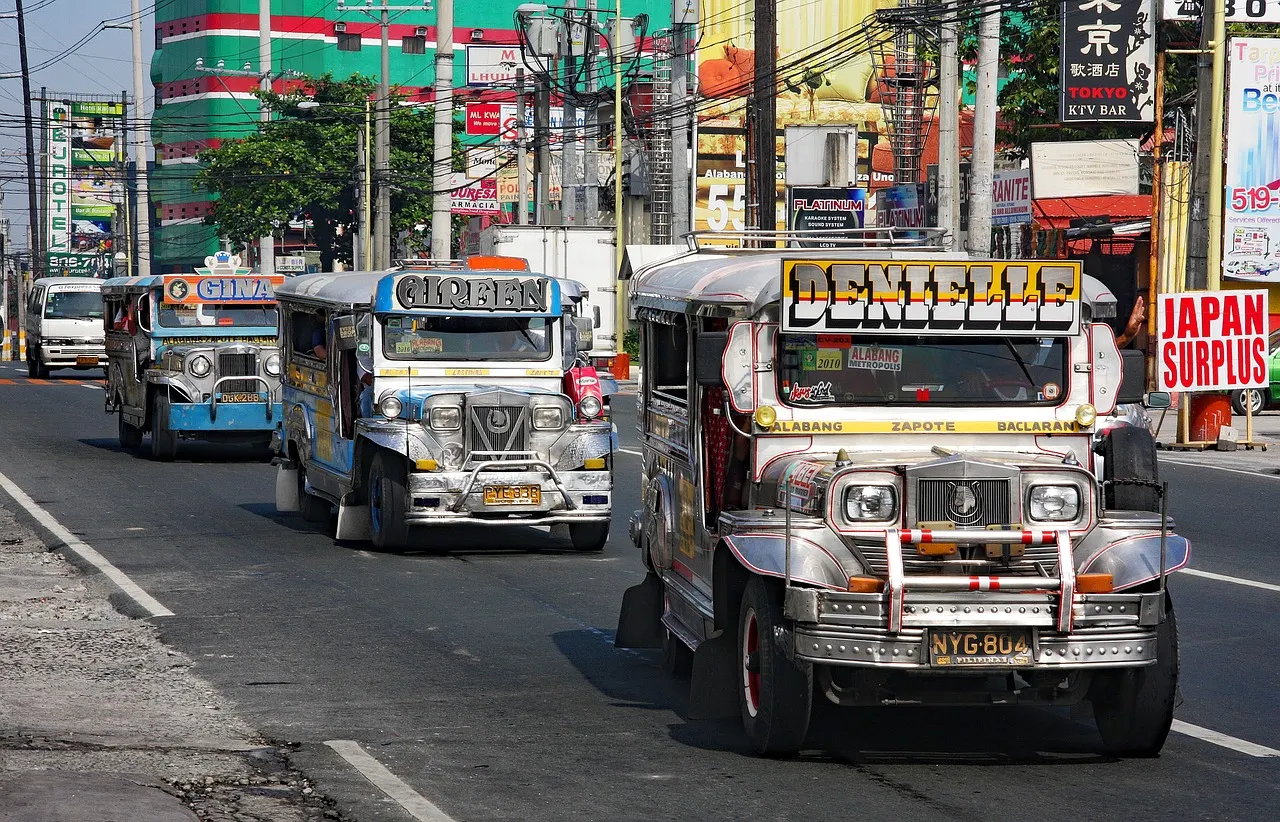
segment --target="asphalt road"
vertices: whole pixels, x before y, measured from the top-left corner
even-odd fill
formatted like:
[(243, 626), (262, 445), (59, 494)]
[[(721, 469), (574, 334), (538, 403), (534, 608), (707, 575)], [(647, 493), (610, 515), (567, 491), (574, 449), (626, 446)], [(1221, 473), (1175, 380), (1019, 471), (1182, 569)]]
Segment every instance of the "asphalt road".
[[(7, 363), (0, 368), (0, 471), (177, 615), (156, 620), (166, 640), (198, 661), (196, 671), (237, 702), (244, 717), (273, 739), (300, 742), (296, 762), (355, 820), (405, 820), (411, 817), (322, 743), (354, 739), (392, 773), (455, 819), (1029, 819), (1152, 818), (1273, 819), (1280, 804), (1280, 757), (1259, 757), (1176, 732), (1155, 761), (1107, 759), (1089, 717), (1042, 708), (823, 710), (815, 721), (810, 750), (796, 761), (772, 761), (749, 756), (737, 722), (687, 720), (687, 683), (663, 674), (655, 654), (616, 650), (611, 642), (623, 590), (644, 576), (625, 522), (638, 500), (638, 457), (619, 455), (614, 533), (603, 555), (580, 556), (540, 530), (431, 532), (419, 550), (400, 555), (353, 550), (273, 510), (273, 468), (252, 451), (195, 445), (169, 465), (122, 453), (91, 373), (29, 384)], [(1278, 591), (1181, 574), (1172, 584), (1182, 640), (1182, 722), (1280, 750)], [(1280, 478), (1166, 463), (1180, 529), (1193, 540), (1194, 568), (1280, 586), (1271, 506)], [(623, 398), (614, 408), (624, 447), (634, 448), (634, 404)]]

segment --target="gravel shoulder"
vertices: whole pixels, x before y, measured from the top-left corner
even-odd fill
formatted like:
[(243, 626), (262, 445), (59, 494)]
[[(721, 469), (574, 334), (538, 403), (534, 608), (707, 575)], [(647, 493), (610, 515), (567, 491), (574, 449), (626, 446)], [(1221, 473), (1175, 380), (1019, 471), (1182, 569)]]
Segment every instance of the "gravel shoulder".
[[(148, 622), (123, 615), (110, 605), (110, 583), (95, 574), (85, 574), (47, 544), (8, 508), (12, 501), (0, 494), (0, 799), (0, 820), (81, 819), (47, 814), (59, 803), (72, 802), (87, 811), (89, 799), (70, 795), (96, 792), (102, 803), (110, 803), (114, 791), (125, 789), (124, 806), (139, 809), (143, 799), (170, 812), (131, 817), (136, 820), (189, 818), (241, 822), (305, 822), (345, 818), (290, 763), (291, 742), (264, 739), (236, 715), (235, 707), (192, 672), (192, 660), (160, 642), (157, 629)], [(19, 797), (34, 810), (24, 817)]]

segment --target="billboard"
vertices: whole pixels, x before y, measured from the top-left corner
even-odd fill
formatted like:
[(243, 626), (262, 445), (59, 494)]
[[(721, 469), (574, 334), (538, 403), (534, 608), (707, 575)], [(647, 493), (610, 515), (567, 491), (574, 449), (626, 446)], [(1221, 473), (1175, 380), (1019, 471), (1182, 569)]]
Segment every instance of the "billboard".
[(1066, 0), (1062, 3), (1060, 69), (1060, 121), (1064, 123), (1149, 123), (1154, 121), (1155, 38), (1152, 0), (1121, 2), (1117, 0)]
[(1269, 387), (1268, 348), (1268, 300), (1266, 290), (1162, 294), (1157, 308), (1158, 358), (1156, 367), (1159, 390), (1176, 392), (1232, 390)]
[(1104, 140), (1050, 142), (1033, 142), (1030, 147), (1032, 195), (1035, 199), (1126, 194), (1139, 194), (1139, 140), (1110, 139)]
[(70, 105), (62, 101), (45, 101), (44, 111), (45, 127), (45, 179), (46, 183), (44, 217), (45, 249), (46, 253), (65, 253), (71, 251), (71, 148)]
[[(466, 82), (468, 86), (487, 86), (503, 84), (510, 85), (515, 81), (517, 68), (524, 67), (520, 45), (467, 45), (465, 53), (466, 59)], [(526, 69), (526, 74), (532, 73)]]
[[(792, 187), (788, 196), (789, 228), (794, 231), (843, 231), (863, 228), (866, 208), (866, 191), (858, 188), (810, 187)], [(836, 243), (818, 239), (797, 243), (800, 247), (836, 247)]]
[(1227, 107), (1226, 166), (1222, 262), (1224, 277), (1234, 280), (1262, 282), (1280, 282), (1280, 92), (1280, 86), (1272, 78), (1280, 69), (1280, 38), (1230, 38), (1228, 44), (1229, 76)]
[[(1262, 23), (1273, 24), (1280, 23), (1280, 0), (1229, 0), (1225, 5), (1225, 21), (1229, 23)], [(1172, 21), (1198, 21), (1203, 13), (1203, 0), (1162, 0), (1162, 19)]]
[[(739, 230), (746, 225), (746, 99), (755, 71), (753, 0), (698, 0), (697, 90), (706, 101), (699, 103), (692, 206), (693, 230)], [(814, 68), (799, 78), (794, 68), (820, 48), (865, 27), (878, 7), (892, 5), (882, 0), (813, 0), (804, 3), (780, 4), (777, 9), (777, 64), (792, 69), (786, 76), (792, 83), (780, 83), (776, 95), (778, 139), (778, 229), (786, 228), (786, 197), (782, 196), (785, 167), (783, 131), (787, 125), (826, 124), (854, 126), (860, 134), (878, 135), (883, 125), (870, 49), (861, 49), (850, 60), (828, 68), (820, 56), (813, 59)], [(859, 151), (871, 144), (858, 141)]]
[(51, 95), (43, 101), (44, 163), (45, 178), (42, 192), (44, 205), (43, 233), (46, 269), (51, 273), (88, 274), (109, 273), (117, 246), (116, 235), (122, 226), (126, 200), (124, 142), (126, 105), (120, 98), (71, 99), (67, 96)]

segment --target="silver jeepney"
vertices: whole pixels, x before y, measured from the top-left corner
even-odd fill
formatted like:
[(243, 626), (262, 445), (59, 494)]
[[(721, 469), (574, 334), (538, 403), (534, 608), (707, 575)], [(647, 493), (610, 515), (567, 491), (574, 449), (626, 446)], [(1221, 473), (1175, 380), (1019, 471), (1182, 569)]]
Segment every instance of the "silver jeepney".
[(700, 249), (640, 271), (631, 284), (631, 309), (641, 328), (644, 363), (639, 429), (643, 445), (642, 505), (630, 528), (649, 574), (625, 595), (616, 641), (623, 647), (662, 647), (668, 668), (692, 667), (692, 711), (700, 716), (739, 715), (757, 751), (791, 753), (803, 745), (814, 691), (839, 705), (1043, 703), (1090, 701), (1106, 748), (1121, 754), (1157, 753), (1170, 727), (1178, 671), (1176, 628), (1165, 576), (1189, 562), (1188, 540), (1170, 532), (1150, 434), (1143, 426), (1116, 424), (1123, 403), (1166, 404), (1167, 395), (1143, 395), (1144, 366), (1140, 352), (1120, 352), (1103, 318), (1114, 316), (1114, 299), (1073, 262), (973, 260), (898, 237), (874, 242), (870, 234), (853, 248), (785, 251)]

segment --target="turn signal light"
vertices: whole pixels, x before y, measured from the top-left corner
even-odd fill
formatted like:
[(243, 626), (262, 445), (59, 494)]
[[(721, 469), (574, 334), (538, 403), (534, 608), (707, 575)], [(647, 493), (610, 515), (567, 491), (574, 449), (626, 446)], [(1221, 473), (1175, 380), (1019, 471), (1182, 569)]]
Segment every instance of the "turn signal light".
[(420, 471), (435, 471), (438, 467), (438, 462), (433, 459), (423, 459), (421, 460), (416, 460), (414, 464), (416, 469)]
[(1080, 593), (1096, 594), (1112, 592), (1114, 587), (1113, 575), (1109, 573), (1088, 573), (1076, 575), (1076, 591)]
[(584, 468), (587, 470), (603, 470), (606, 466), (606, 460), (603, 458), (588, 458), (584, 460)]
[(884, 585), (884, 580), (876, 577), (856, 576), (850, 576), (848, 579), (847, 591), (851, 593), (879, 593), (883, 591)]
[(772, 429), (777, 419), (776, 409), (771, 406), (765, 405), (760, 407), (755, 411), (754, 416), (755, 422), (761, 429), (768, 430)]

